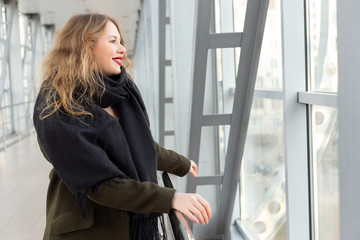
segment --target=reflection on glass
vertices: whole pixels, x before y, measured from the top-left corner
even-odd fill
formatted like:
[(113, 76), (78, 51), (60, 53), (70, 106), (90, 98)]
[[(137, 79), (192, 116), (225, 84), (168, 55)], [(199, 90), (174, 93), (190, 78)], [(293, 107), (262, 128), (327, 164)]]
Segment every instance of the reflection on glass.
[(313, 202), (314, 208), (313, 212), (314, 218), (315, 239), (337, 240), (340, 239), (339, 234), (339, 193), (338, 186), (339, 182), (338, 171), (338, 134), (337, 109), (319, 106), (313, 106), (312, 111), (312, 128), (313, 158)]
[(262, 44), (260, 57), (259, 62), (259, 68), (257, 74), (257, 78), (255, 88), (259, 89), (267, 89), (282, 90), (282, 68), (281, 33), (281, 7), (280, 0), (270, 0)]
[(338, 92), (338, 79), (337, 46), (337, 32), (336, 9), (337, 9), (336, 0), (324, 0), (320, 1), (316, 0), (308, 0), (308, 24), (307, 24), (309, 35), (309, 46), (308, 50), (310, 54), (310, 70), (311, 78), (310, 83), (311, 91), (330, 92)]
[(241, 176), (241, 220), (259, 239), (270, 240), (275, 240), (286, 239), (286, 208), (284, 158), (283, 123), (283, 106), (282, 101), (276, 100), (254, 98), (251, 113), (245, 148)]
[[(259, 89), (263, 89), (282, 90), (282, 53), (281, 49), (282, 45), (281, 40), (281, 7), (280, 0), (270, 0), (269, 5), (262, 44), (256, 83), (255, 88)], [(234, 8), (235, 30), (241, 32), (243, 31), (243, 26), (245, 14), (243, 12), (246, 6), (246, 0), (234, 0)], [(236, 56), (236, 66), (237, 68), (240, 56), (240, 48), (235, 48)]]
[[(246, 11), (247, 0), (233, 0), (234, 12), (234, 28), (235, 32), (243, 32), (245, 15)], [(236, 69), (236, 73), (238, 70), (238, 65), (240, 57), (241, 49), (242, 48), (235, 48), (235, 59), (236, 65), (235, 63)]]

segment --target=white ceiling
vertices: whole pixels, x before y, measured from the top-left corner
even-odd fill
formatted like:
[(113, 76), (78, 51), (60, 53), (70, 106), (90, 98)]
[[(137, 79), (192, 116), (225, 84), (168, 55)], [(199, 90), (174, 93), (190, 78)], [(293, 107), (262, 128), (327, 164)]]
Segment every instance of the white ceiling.
[(122, 32), (125, 42), (128, 54), (129, 55), (133, 54), (137, 29), (137, 24), (139, 20), (139, 15), (142, 3), (142, 0), (18, 0), (19, 6), (19, 11), (22, 13), (38, 13), (40, 16), (40, 20), (41, 24), (55, 24), (55, 31), (62, 27), (69, 18), (76, 13), (95, 12), (106, 14), (116, 19), (120, 24)]

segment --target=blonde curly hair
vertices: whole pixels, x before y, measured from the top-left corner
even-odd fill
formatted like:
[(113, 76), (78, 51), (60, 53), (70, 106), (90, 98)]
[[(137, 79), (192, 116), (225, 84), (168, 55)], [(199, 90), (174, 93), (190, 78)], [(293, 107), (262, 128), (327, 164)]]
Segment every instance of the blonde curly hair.
[[(124, 45), (124, 41), (120, 29), (119, 24), (112, 18), (102, 14), (91, 13), (87, 14), (80, 14), (72, 16), (56, 36), (51, 51), (44, 57), (42, 68), (42, 78), (44, 79), (41, 85), (40, 92), (43, 96), (44, 101), (42, 110), (40, 115), (40, 119), (44, 119), (59, 110), (76, 117), (83, 115), (93, 115), (85, 109), (84, 103), (88, 103), (95, 97), (100, 97), (104, 89), (103, 83), (98, 81), (101, 73), (101, 69), (95, 60), (92, 49), (98, 39), (103, 32), (108, 21), (111, 21), (117, 28), (120, 34), (121, 40), (121, 44)], [(130, 61), (124, 57), (125, 62), (128, 66)]]

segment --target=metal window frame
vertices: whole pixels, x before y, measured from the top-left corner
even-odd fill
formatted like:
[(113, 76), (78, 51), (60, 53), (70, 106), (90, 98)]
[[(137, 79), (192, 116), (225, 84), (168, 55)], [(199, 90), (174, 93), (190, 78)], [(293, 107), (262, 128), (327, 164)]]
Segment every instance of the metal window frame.
[(360, 82), (353, 77), (360, 75), (360, 48), (359, 46), (360, 32), (354, 30), (360, 19), (358, 12), (360, 8), (360, 2), (352, 0), (337, 0), (338, 12), (337, 11), (338, 35), (338, 44), (339, 102), (339, 149), (340, 211), (340, 238), (348, 240), (360, 239), (360, 233), (359, 229), (360, 223), (360, 210), (359, 206), (360, 198), (360, 190), (357, 184), (360, 183), (360, 177), (359, 173), (360, 165), (359, 157), (360, 153), (360, 129), (359, 125), (360, 121), (360, 109), (356, 103), (359, 103)]
[[(286, 199), (287, 211), (286, 215), (287, 229), (287, 239), (298, 239), (307, 240), (311, 239), (310, 230), (309, 184), (308, 141), (307, 106), (303, 104), (299, 104), (297, 100), (298, 92), (306, 91), (306, 62), (305, 41), (306, 37), (305, 28), (305, 1), (298, 1), (294, 2), (286, 1), (282, 1), (282, 41), (283, 63), (283, 80), (284, 102), (284, 135), (286, 190)], [(301, 29), (295, 32), (294, 29)]]
[(316, 105), (338, 108), (338, 94), (334, 93), (322, 93), (310, 92), (300, 91), (302, 92), (298, 92), (298, 103)]
[[(317, 181), (318, 175), (317, 165), (315, 157), (315, 150), (313, 146), (313, 137), (314, 132), (313, 127), (313, 119), (312, 117), (314, 106), (321, 106), (334, 108), (338, 108), (338, 94), (329, 92), (311, 91), (311, 62), (312, 60), (310, 56), (312, 50), (310, 47), (310, 38), (311, 28), (309, 24), (305, 25), (306, 37), (306, 47), (305, 49), (308, 55), (306, 60), (307, 64), (307, 87), (306, 91), (299, 91), (297, 96), (298, 100), (298, 103), (304, 104), (307, 108), (308, 141), (309, 183), (308, 192), (309, 190), (309, 234), (311, 239), (319, 239), (319, 214), (317, 205), (318, 203), (318, 185)], [(318, 64), (317, 69), (319, 70), (315, 77), (315, 81), (315, 86), (319, 86), (319, 82), (316, 79), (319, 79), (323, 73), (322, 68), (324, 64), (323, 61)], [(310, 8), (309, 1), (304, 1), (305, 7), (305, 18), (304, 22), (307, 23), (310, 19)], [(328, 26), (320, 26), (326, 31), (327, 31)], [(321, 40), (326, 40), (322, 35)], [(326, 48), (323, 44), (319, 47)], [(329, 14), (325, 12), (324, 14)]]

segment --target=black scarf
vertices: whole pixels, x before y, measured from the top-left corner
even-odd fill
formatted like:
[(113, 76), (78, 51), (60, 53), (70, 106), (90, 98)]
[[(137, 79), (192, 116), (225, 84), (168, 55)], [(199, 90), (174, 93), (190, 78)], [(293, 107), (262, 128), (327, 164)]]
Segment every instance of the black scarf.
[[(150, 131), (147, 113), (139, 91), (122, 66), (121, 74), (110, 77), (102, 75), (100, 81), (104, 81), (105, 91), (100, 99), (95, 100), (93, 105), (85, 107), (94, 115), (75, 118), (58, 111), (43, 120), (38, 119), (43, 106), (42, 94), (39, 94), (35, 104), (34, 117), (34, 123), (40, 143), (56, 171), (73, 194), (75, 200), (82, 210), (83, 216), (87, 214), (89, 205), (87, 201), (86, 192), (105, 181), (110, 180), (116, 177), (134, 179), (140, 182), (152, 182), (157, 183), (156, 168), (156, 152), (153, 138)], [(157, 228), (159, 213), (143, 214), (129, 213), (131, 220), (131, 240), (153, 240), (160, 239)], [(110, 106), (114, 108), (119, 117), (119, 122), (102, 109)]]

